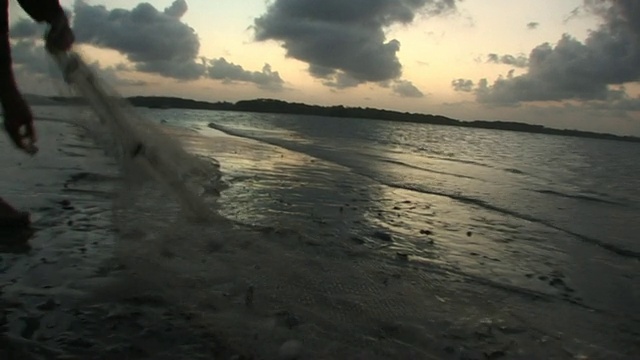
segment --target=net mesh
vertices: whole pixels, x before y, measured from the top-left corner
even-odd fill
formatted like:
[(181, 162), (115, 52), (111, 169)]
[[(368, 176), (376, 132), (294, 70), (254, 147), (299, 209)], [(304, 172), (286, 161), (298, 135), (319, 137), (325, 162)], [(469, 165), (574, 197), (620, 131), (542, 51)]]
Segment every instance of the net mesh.
[(77, 52), (54, 54), (54, 59), (60, 68), (72, 94), (76, 95), (88, 105), (95, 117), (86, 116), (82, 124), (118, 161), (123, 168), (123, 174), (132, 182), (146, 182), (152, 179), (165, 188), (167, 193), (180, 203), (182, 209), (188, 211), (191, 217), (208, 218), (215, 215), (211, 212), (212, 201), (207, 202), (200, 196), (206, 188), (220, 190), (224, 187), (218, 163), (213, 159), (195, 156), (185, 151), (179, 140), (169, 135), (155, 122), (140, 115), (132, 105), (99, 77)]

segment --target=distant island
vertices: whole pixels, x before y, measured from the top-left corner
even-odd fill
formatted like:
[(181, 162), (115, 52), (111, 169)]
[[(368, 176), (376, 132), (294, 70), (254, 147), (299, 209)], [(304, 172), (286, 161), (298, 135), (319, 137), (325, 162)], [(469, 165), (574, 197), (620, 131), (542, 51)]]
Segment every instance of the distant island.
[[(310, 105), (302, 103), (294, 103), (272, 99), (260, 99), (239, 101), (235, 103), (227, 102), (209, 102), (173, 97), (149, 96), (135, 96), (126, 98), (133, 106), (160, 109), (185, 109), (266, 113), (306, 115), (345, 118), (369, 119), (452, 126), (500, 130), (554, 135), (613, 140), (640, 143), (640, 137), (626, 136), (567, 129), (556, 129), (538, 125), (504, 121), (487, 121), (483, 120), (467, 121), (458, 120), (439, 115), (402, 112), (372, 108)], [(61, 105), (83, 104), (83, 100), (79, 98), (65, 97), (45, 97), (34, 95), (29, 95), (51, 105), (48, 101)]]

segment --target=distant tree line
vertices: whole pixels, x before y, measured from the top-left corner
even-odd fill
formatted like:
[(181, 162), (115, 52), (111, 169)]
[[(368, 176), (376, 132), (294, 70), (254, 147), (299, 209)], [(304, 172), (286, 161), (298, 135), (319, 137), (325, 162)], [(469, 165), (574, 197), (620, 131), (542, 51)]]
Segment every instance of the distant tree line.
[[(230, 111), (308, 115), (329, 117), (370, 119), (465, 127), (489, 129), (568, 136), (636, 142), (640, 142), (640, 137), (622, 136), (584, 131), (548, 128), (541, 125), (535, 125), (516, 122), (479, 120), (471, 121), (462, 121), (438, 115), (411, 113), (371, 108), (336, 106), (323, 106), (300, 103), (294, 103), (273, 99), (260, 99), (239, 101), (235, 103), (227, 102), (209, 102), (173, 97), (149, 96), (135, 96), (127, 99), (133, 106), (162, 109), (184, 109)], [(61, 97), (50, 98), (64, 104), (84, 104), (83, 100), (79, 98)]]

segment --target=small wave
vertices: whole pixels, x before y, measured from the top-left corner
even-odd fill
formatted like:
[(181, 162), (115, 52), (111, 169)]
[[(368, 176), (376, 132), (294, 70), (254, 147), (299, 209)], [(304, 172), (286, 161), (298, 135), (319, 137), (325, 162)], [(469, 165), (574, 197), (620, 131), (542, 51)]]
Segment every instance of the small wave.
[(489, 203), (483, 200), (473, 198), (458, 194), (452, 194), (419, 188), (415, 186), (402, 184), (384, 184), (393, 187), (433, 195), (446, 197), (457, 201), (481, 207), (486, 209), (545, 226), (572, 236), (586, 243), (598, 246), (602, 248), (618, 255), (631, 258), (640, 259), (640, 252), (624, 248), (605, 242), (601, 240), (589, 237), (555, 225), (550, 222), (527, 215), (522, 214), (515, 211), (503, 208)]
[(438, 174), (451, 176), (459, 178), (469, 179), (483, 181), (485, 180), (465, 175), (458, 174), (441, 171), (426, 168), (410, 164), (400, 161), (396, 160), (384, 159), (380, 159), (380, 161), (398, 165), (403, 166), (414, 169), (428, 172)]
[(476, 161), (456, 158), (453, 158), (454, 155), (452, 154), (449, 156), (436, 156), (428, 154), (426, 155), (430, 158), (449, 162), (465, 164), (478, 166), (486, 168), (494, 169), (496, 168), (488, 164)]
[[(258, 141), (293, 151), (299, 151), (299, 149), (288, 146), (279, 142), (266, 139), (250, 134), (243, 133), (237, 129), (231, 129), (223, 125), (215, 123), (211, 123), (207, 126), (212, 129), (220, 131), (229, 135), (235, 136)], [(459, 174), (438, 171), (406, 163), (401, 161), (382, 158), (378, 158), (379, 161), (390, 163), (428, 172), (468, 179), (481, 180), (481, 179)], [(333, 162), (332, 160), (326, 159), (322, 159), (328, 161)], [(446, 159), (448, 160), (455, 161), (454, 159)], [(466, 162), (464, 159), (460, 162)], [(379, 180), (372, 179), (377, 182)]]
[(585, 195), (579, 195), (570, 194), (559, 192), (552, 190), (531, 190), (538, 193), (552, 195), (561, 197), (587, 201), (607, 204), (614, 205), (624, 206), (625, 205), (618, 202), (594, 197)]
[(514, 174), (525, 175), (526, 173), (520, 170), (513, 168), (507, 168), (503, 170)]
[[(481, 207), (488, 210), (496, 212), (516, 218), (545, 226), (572, 236), (586, 243), (594, 245), (618, 255), (631, 258), (640, 259), (640, 252), (624, 248), (562, 228), (547, 221), (523, 214), (491, 204), (483, 200), (470, 197), (459, 194), (453, 194), (427, 189), (413, 185), (407, 184), (399, 184), (385, 181), (371, 176), (371, 175), (351, 167), (352, 171), (373, 181), (390, 187), (450, 198), (451, 199), (464, 203)], [(300, 151), (285, 145), (255, 137), (246, 135), (226, 128), (220, 125), (211, 123), (209, 127), (226, 133), (232, 135), (255, 140), (288, 149), (294, 151)]]
[(34, 119), (37, 121), (58, 122), (56, 123), (76, 124), (74, 123), (78, 122), (72, 119), (69, 119), (45, 116), (34, 116)]

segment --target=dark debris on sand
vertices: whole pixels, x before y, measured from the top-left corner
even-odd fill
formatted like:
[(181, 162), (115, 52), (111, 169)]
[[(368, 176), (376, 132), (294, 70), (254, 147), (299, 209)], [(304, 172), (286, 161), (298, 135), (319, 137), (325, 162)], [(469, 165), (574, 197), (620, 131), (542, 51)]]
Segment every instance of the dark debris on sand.
[[(219, 336), (202, 330), (194, 329), (188, 324), (189, 315), (168, 306), (158, 306), (157, 302), (134, 297), (122, 301), (96, 304), (65, 308), (48, 308), (30, 317), (25, 316), (24, 303), (11, 307), (1, 303), (3, 311), (0, 317), (0, 360), (34, 360), (39, 359), (64, 360), (155, 359), (161, 360), (180, 359), (250, 359), (252, 358), (232, 349), (223, 342)], [(22, 330), (17, 332), (20, 321), (22, 321)]]
[(110, 198), (102, 195), (108, 185), (99, 182), (113, 180), (108, 174), (79, 173), (69, 175), (67, 182), (49, 185), (75, 191), (73, 201), (53, 196), (32, 207), (34, 214), (40, 214), (39, 219), (32, 224), (33, 229), (0, 229), (0, 325), (0, 360), (101, 360), (150, 359), (165, 360), (231, 359), (242, 360), (251, 358), (227, 345), (221, 336), (196, 327), (177, 305), (169, 303), (158, 295), (132, 292), (132, 288), (114, 289), (104, 294), (92, 294), (105, 285), (127, 281), (126, 276), (120, 276), (120, 264), (108, 265), (113, 262), (110, 217)]

